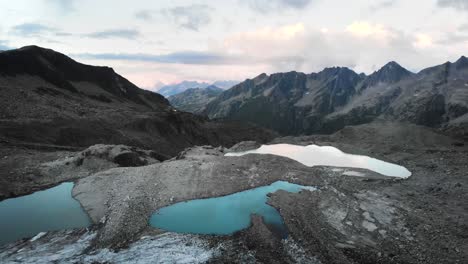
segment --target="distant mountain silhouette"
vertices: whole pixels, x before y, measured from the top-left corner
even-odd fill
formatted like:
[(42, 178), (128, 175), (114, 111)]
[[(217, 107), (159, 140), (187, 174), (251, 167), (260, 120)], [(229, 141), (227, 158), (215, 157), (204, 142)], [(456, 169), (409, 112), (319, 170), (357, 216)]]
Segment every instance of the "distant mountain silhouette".
[(223, 89), (213, 85), (203, 88), (192, 88), (178, 94), (170, 96), (168, 99), (173, 106), (180, 110), (189, 112), (194, 113), (200, 113), (203, 109), (204, 106), (214, 99), (223, 92)]
[(156, 91), (167, 98), (173, 95), (175, 95), (183, 92), (189, 89), (196, 88), (203, 88), (201, 89), (211, 86), (215, 86), (222, 89), (228, 89), (239, 83), (239, 81), (234, 81), (229, 80), (225, 81), (216, 81), (212, 84), (206, 83), (207, 82), (187, 81), (183, 81), (179, 83), (168, 85), (163, 86), (159, 89)]
[(186, 91), (187, 89), (196, 88), (205, 88), (209, 86), (210, 85), (209, 83), (193, 81), (182, 81), (182, 82), (175, 84), (170, 85), (166, 85), (160, 88), (157, 92), (162, 95), (166, 97), (167, 97)]

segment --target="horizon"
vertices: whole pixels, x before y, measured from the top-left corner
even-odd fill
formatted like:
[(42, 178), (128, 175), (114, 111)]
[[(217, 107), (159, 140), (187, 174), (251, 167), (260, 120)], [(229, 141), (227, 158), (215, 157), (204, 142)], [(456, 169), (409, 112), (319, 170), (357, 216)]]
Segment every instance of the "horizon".
[[(427, 65), (417, 71), (413, 71), (407, 68), (403, 65), (397, 61), (392, 60), (375, 69), (373, 72), (368, 73), (362, 72), (358, 72), (351, 68), (344, 66), (335, 65), (331, 66), (326, 66), (322, 69), (317, 71), (309, 72), (303, 72), (294, 70), (279, 72), (275, 72), (267, 73), (263, 72), (254, 74), (251, 76), (241, 80), (229, 80), (215, 79), (214, 81), (206, 80), (184, 80), (168, 83), (159, 82), (159, 86), (149, 87), (141, 87), (135, 83), (139, 88), (151, 91), (156, 92), (167, 86), (173, 86), (185, 83), (196, 82), (199, 84), (204, 84), (210, 86), (216, 86), (215, 82), (238, 82), (233, 87), (238, 84), (243, 82), (249, 79), (253, 79), (263, 74), (270, 76), (276, 74), (292, 72), (298, 72), (306, 74), (319, 73), (326, 69), (335, 68), (345, 68), (349, 69), (353, 71), (357, 74), (365, 74), (366, 77), (378, 71), (383, 68), (387, 65), (391, 63), (395, 63), (406, 70), (413, 74), (417, 74), (426, 69), (436, 66), (442, 65), (446, 63), (454, 63), (463, 58), (467, 58), (463, 53), (456, 60), (450, 61), (440, 62), (433, 65)], [(35, 46), (44, 49), (48, 49), (50, 48), (33, 45), (27, 45), (22, 47), (0, 50), (0, 52), (7, 51), (16, 50), (28, 47)], [(82, 63), (79, 59), (75, 59), (70, 56), (69, 55), (56, 50), (54, 51), (68, 56), (77, 62)], [(105, 65), (85, 64), (91, 66), (106, 67), (110, 67), (109, 65)], [(116, 71), (116, 73), (127, 79), (128, 79), (126, 76)], [(201, 88), (199, 87), (191, 87), (194, 88)], [(132, 80), (129, 80), (133, 83)]]
[[(157, 3), (141, 0), (130, 3), (123, 1), (102, 1), (98, 3), (88, 0), (43, 0), (32, 3), (25, 0), (10, 2), (0, 0), (3, 22), (0, 28), (0, 49), (17, 48), (31, 44), (53, 49), (85, 64), (109, 66), (141, 88), (153, 90), (162, 84), (171, 85), (185, 81), (212, 82), (227, 80), (241, 81), (265, 73), (269, 75), (280, 72), (317, 72), (327, 67), (346, 67), (358, 73), (370, 74), (392, 60), (408, 70), (415, 73), (425, 68), (456, 60), (465, 54), (468, 49), (468, 1), (458, 0), (408, 1), (394, 0), (356, 1), (352, 3), (339, 3), (335, 0), (326, 2), (322, 0), (233, 0), (216, 3), (202, 0), (196, 1), (161, 1)], [(113, 7), (112, 12), (107, 12), (109, 5)]]

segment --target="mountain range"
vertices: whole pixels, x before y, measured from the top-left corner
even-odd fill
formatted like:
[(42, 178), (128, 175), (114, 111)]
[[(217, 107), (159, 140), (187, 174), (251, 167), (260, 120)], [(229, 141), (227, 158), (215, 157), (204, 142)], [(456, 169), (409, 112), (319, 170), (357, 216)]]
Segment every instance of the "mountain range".
[(198, 114), (200, 114), (200, 112), (203, 108), (205, 106), (223, 92), (224, 90), (214, 85), (211, 85), (205, 88), (192, 88), (188, 89), (181, 93), (168, 97), (169, 102), (175, 107), (180, 110)]
[(167, 99), (156, 93), (139, 88), (115, 72), (112, 68), (92, 66), (79, 63), (68, 57), (52, 50), (34, 46), (28, 46), (18, 49), (0, 52), (0, 134), (0, 142), (12, 144), (41, 145), (76, 147), (85, 147), (99, 143), (139, 146), (154, 150), (162, 156), (167, 157), (173, 156), (188, 146), (208, 144), (215, 145), (231, 145), (239, 141), (248, 139), (269, 140), (275, 134), (255, 126), (239, 124), (235, 122), (213, 122), (204, 117), (178, 111), (171, 106)]
[(162, 95), (166, 97), (166, 98), (183, 92), (187, 90), (187, 89), (196, 88), (201, 88), (201, 89), (205, 88), (209, 86), (215, 86), (222, 89), (228, 89), (239, 83), (239, 81), (225, 80), (223, 81), (215, 81), (215, 82), (211, 84), (206, 82), (188, 81), (183, 81), (179, 83), (168, 85), (163, 86), (158, 89), (157, 92)]
[(449, 62), (425, 69), (417, 73), (412, 73), (395, 62), (390, 62), (377, 71), (369, 75), (359, 74), (345, 67), (327, 68), (317, 73), (307, 74), (295, 71), (268, 75), (263, 73), (252, 79), (247, 80), (223, 92), (201, 109), (194, 110), (215, 119), (236, 120), (254, 123), (276, 131), (284, 135), (293, 135), (319, 133), (332, 133), (348, 125), (355, 125), (380, 120), (387, 120), (407, 122), (425, 126), (441, 128), (457, 135), (466, 137), (468, 124), (468, 59), (463, 56), (455, 62)]

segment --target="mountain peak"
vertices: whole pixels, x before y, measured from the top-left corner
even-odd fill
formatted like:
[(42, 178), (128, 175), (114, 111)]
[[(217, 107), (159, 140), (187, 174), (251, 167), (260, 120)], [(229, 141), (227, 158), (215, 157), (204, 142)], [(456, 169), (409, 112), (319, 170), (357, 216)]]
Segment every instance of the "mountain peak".
[(394, 71), (405, 72), (409, 73), (409, 71), (407, 70), (398, 63), (395, 61), (390, 61), (382, 67), (379, 71)]
[(468, 67), (468, 58), (464, 56), (461, 56), (455, 63), (457, 69), (461, 69), (466, 68)]
[(388, 83), (394, 83), (399, 81), (413, 74), (396, 62), (394, 61), (390, 61), (377, 71), (368, 76), (367, 81), (367, 86), (373, 85), (381, 82)]
[[(0, 75), (14, 76), (21, 75), (27, 75), (40, 77), (45, 81), (59, 88), (75, 94), (85, 94), (82, 89), (76, 82), (85, 82), (94, 84), (93, 93), (105, 92), (111, 94), (121, 100), (128, 100), (141, 105), (145, 105), (151, 108), (165, 107), (169, 105), (165, 99), (156, 94), (144, 91), (139, 88), (118, 74), (110, 67), (94, 66), (82, 64), (59, 52), (33, 45), (23, 47), (19, 49), (15, 49), (0, 53)], [(142, 100), (142, 96), (147, 96), (147, 100)]]

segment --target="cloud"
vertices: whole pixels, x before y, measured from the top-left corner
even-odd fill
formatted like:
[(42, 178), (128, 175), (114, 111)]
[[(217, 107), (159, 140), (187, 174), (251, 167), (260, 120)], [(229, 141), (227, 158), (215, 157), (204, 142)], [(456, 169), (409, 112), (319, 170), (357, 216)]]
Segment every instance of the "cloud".
[(162, 10), (163, 15), (164, 14), (180, 27), (183, 28), (195, 31), (199, 31), (202, 26), (208, 25), (211, 21), (211, 14), (212, 8), (206, 5), (201, 5), (196, 4), (188, 6), (179, 6)]
[(240, 0), (240, 1), (249, 5), (253, 10), (264, 13), (268, 13), (272, 11), (281, 11), (285, 9), (301, 9), (306, 7), (314, 1), (312, 0)]
[[(416, 37), (383, 25), (366, 22), (354, 22), (340, 30), (327, 30), (310, 27), (300, 23), (274, 28), (275, 27), (262, 28), (252, 31), (234, 34), (224, 40), (223, 46), (218, 50), (224, 50), (230, 54), (235, 54), (246, 59), (245, 64), (251, 63), (265, 66), (267, 72), (280, 72), (294, 70), (308, 72), (321, 70), (325, 67), (336, 66), (347, 66), (358, 71), (371, 72), (389, 61), (401, 59), (404, 64), (423, 66), (432, 58), (428, 55), (422, 56), (422, 47), (428, 49), (434, 47), (428, 45), (427, 39), (414, 39)], [(414, 42), (419, 40), (420, 46), (415, 46)]]
[(37, 23), (26, 23), (18, 25), (17, 25), (12, 28), (10, 32), (15, 35), (21, 36), (24, 37), (35, 37), (46, 34), (50, 33), (54, 33), (57, 32), (57, 29)]
[[(276, 27), (269, 27), (259, 28), (253, 31), (239, 32), (228, 36), (222, 40), (212, 43), (210, 50), (205, 52), (195, 51), (187, 51), (164, 54), (154, 54), (108, 53), (98, 54), (88, 53), (71, 55), (83, 59), (120, 61), (117, 63), (128, 64), (124, 61), (132, 61), (132, 64), (158, 65), (158, 71), (162, 72), (164, 67), (181, 75), (188, 75), (187, 70), (193, 71), (198, 65), (201, 69), (196, 73), (207, 75), (201, 70), (214, 70), (218, 66), (228, 71), (236, 68), (251, 77), (259, 72), (281, 72), (295, 70), (307, 72), (318, 71), (325, 67), (336, 66), (346, 66), (358, 71), (371, 72), (391, 60), (400, 60), (404, 64), (413, 65), (413, 68), (429, 65), (432, 58), (428, 53), (436, 45), (430, 36), (422, 34), (411, 35), (380, 24), (375, 24), (367, 22), (354, 22), (340, 30), (324, 30), (312, 28), (300, 23)], [(172, 75), (176, 73), (168, 70), (165, 74)]]
[(136, 61), (147, 62), (164, 63), (175, 64), (173, 63), (182, 64), (197, 64), (201, 65), (220, 64), (234, 63), (234, 59), (222, 54), (208, 52), (188, 51), (182, 52), (177, 52), (166, 54), (146, 54), (140, 53), (136, 54), (128, 53), (103, 53), (95, 54), (91, 53), (75, 54), (70, 55), (73, 56), (86, 59), (105, 60), (113, 60)]
[(0, 51), (14, 49), (8, 45), (8, 41), (4, 40), (0, 40)]
[(75, 10), (75, 4), (76, 0), (45, 0), (47, 5), (47, 3), (51, 3), (53, 4), (61, 10), (59, 11), (67, 12), (71, 12)]
[(461, 10), (468, 11), (468, 0), (437, 0), (438, 7), (439, 6), (445, 8), (449, 8), (447, 7), (453, 8), (457, 10)]
[(451, 45), (459, 43), (468, 43), (468, 34), (466, 33), (451, 32), (446, 34), (443, 39), (439, 40), (438, 43), (446, 45)]
[(353, 35), (359, 37), (372, 37), (378, 39), (385, 40), (392, 37), (392, 34), (394, 34), (393, 30), (390, 29), (381, 24), (374, 24), (366, 22), (354, 22), (348, 26), (347, 25), (346, 30)]
[(184, 79), (196, 79), (213, 80), (218, 78), (235, 79), (241, 79), (254, 76), (262, 72), (271, 73), (295, 70), (309, 73), (319, 71), (326, 67), (337, 66), (346, 66), (358, 72), (370, 73), (376, 70), (389, 61), (395, 60), (412, 70), (416, 71), (422, 68), (446, 60), (440, 55), (444, 49), (448, 50), (453, 46), (440, 44), (435, 37), (425, 32), (400, 31), (394, 28), (381, 24), (364, 21), (356, 21), (340, 28), (331, 28), (327, 29), (303, 23), (288, 24), (278, 27), (272, 26), (253, 29), (228, 35), (222, 39), (211, 41), (208, 51), (184, 51), (160, 54), (142, 53), (98, 53), (72, 54), (72, 56), (93, 63), (92, 61), (108, 62), (141, 85), (149, 87), (157, 79), (167, 82), (176, 81)]
[(467, 31), (468, 31), (468, 23), (464, 24), (463, 24), (458, 27), (458, 30), (462, 32)]
[(95, 32), (87, 34), (85, 34), (86, 37), (100, 39), (118, 38), (129, 39), (135, 39), (139, 37), (140, 35), (139, 31), (132, 29), (115, 29), (111, 30), (108, 30)]
[(380, 11), (380, 10), (389, 8), (393, 6), (397, 3), (398, 0), (383, 0), (385, 1), (381, 1), (370, 6), (370, 8), (371, 12), (375, 12)]
[(154, 11), (148, 10), (142, 10), (137, 12), (133, 15), (138, 19), (140, 19), (146, 21), (152, 20), (153, 18)]
[(415, 39), (413, 43), (414, 46), (421, 49), (424, 49), (432, 46), (434, 41), (433, 41), (432, 37), (426, 34), (418, 33), (420, 34), (416, 34)]

